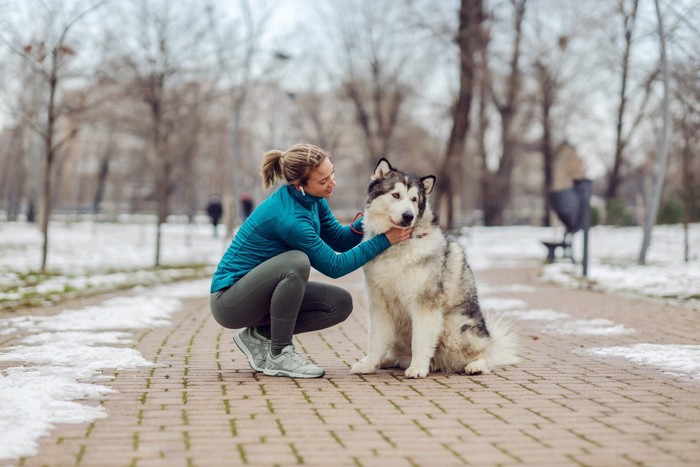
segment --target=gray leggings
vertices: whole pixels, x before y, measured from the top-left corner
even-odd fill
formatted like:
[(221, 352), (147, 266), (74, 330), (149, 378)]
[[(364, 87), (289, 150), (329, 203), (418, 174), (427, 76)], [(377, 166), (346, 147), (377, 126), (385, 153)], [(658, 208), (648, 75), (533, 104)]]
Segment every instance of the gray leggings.
[(231, 287), (210, 294), (210, 306), (213, 317), (223, 327), (233, 329), (255, 326), (269, 328), (272, 341), (276, 343), (290, 343), (294, 334), (321, 330), (342, 322), (349, 316), (352, 310), (352, 298), (349, 292), (339, 287), (319, 282), (309, 282), (310, 263), (306, 254), (300, 251), (292, 250), (274, 257), (257, 266)]

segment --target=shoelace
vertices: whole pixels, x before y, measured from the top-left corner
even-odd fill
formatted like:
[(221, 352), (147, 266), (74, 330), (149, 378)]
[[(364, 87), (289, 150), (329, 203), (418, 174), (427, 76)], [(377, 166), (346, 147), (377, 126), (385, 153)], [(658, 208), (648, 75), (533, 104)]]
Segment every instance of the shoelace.
[(294, 359), (293, 360), (301, 365), (305, 365), (310, 364), (310, 362), (307, 358), (293, 350), (292, 349), (292, 354), (290, 358)]

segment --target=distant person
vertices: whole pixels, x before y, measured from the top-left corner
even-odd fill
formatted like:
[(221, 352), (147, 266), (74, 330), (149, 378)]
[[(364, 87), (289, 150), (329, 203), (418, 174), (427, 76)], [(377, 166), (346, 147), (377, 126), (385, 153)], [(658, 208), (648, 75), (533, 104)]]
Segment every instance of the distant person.
[(223, 205), (221, 200), (218, 195), (211, 196), (211, 198), (206, 208), (206, 211), (213, 225), (214, 233), (214, 237), (217, 237), (218, 229), (218, 225), (223, 214)]
[(27, 217), (27, 222), (32, 223), (36, 222), (36, 215), (34, 203), (31, 199), (28, 204)]
[(285, 151), (273, 150), (266, 153), (261, 171), (264, 187), (269, 189), (278, 179), (284, 183), (260, 203), (243, 223), (218, 265), (211, 282), (210, 307), (214, 318), (223, 327), (231, 329), (246, 328), (233, 337), (234, 342), (247, 357), (251, 367), (269, 376), (311, 378), (322, 377), (326, 372), (296, 350), (292, 342), (293, 334), (322, 330), (344, 321), (352, 311), (352, 297), (345, 289), (325, 283), (308, 281), (311, 267), (330, 277), (341, 277), (361, 267), (391, 245), (409, 238), (411, 231), (395, 228), (362, 243), (361, 219), (350, 226), (342, 226), (333, 215), (327, 202), (336, 186), (334, 167), (327, 153), (312, 144), (297, 144)]
[(245, 221), (251, 214), (254, 208), (254, 204), (252, 199), (248, 193), (245, 192), (241, 194), (240, 198), (243, 220)]

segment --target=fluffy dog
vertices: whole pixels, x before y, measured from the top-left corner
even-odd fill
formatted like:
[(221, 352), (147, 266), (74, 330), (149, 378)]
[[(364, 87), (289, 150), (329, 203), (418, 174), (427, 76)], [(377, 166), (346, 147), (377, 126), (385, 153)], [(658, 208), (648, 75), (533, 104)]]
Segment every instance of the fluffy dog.
[(363, 267), (370, 301), (369, 343), (367, 356), (353, 366), (352, 372), (359, 374), (375, 373), (379, 368), (400, 367), (408, 378), (423, 378), (431, 371), (474, 374), (489, 373), (494, 366), (517, 363), (515, 337), (508, 322), (501, 317), (481, 314), (474, 277), (467, 261), (466, 253), (458, 242), (444, 234), (431, 210), (427, 197), (433, 188), (436, 179), (433, 175), (421, 177), (394, 169), (386, 159), (381, 159), (377, 165), (368, 188), (363, 224), (365, 240), (385, 232), (392, 227), (413, 228), (411, 238), (389, 248)]

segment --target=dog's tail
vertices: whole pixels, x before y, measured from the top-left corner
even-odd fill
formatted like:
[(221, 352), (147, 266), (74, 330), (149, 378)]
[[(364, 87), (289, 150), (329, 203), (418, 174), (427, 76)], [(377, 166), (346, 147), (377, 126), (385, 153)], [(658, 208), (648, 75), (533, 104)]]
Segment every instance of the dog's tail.
[(498, 314), (491, 312), (485, 312), (484, 317), (490, 336), (490, 343), (487, 348), (487, 353), (486, 358), (490, 367), (515, 364), (520, 361), (517, 352), (517, 337), (512, 328), (512, 322), (502, 314)]

